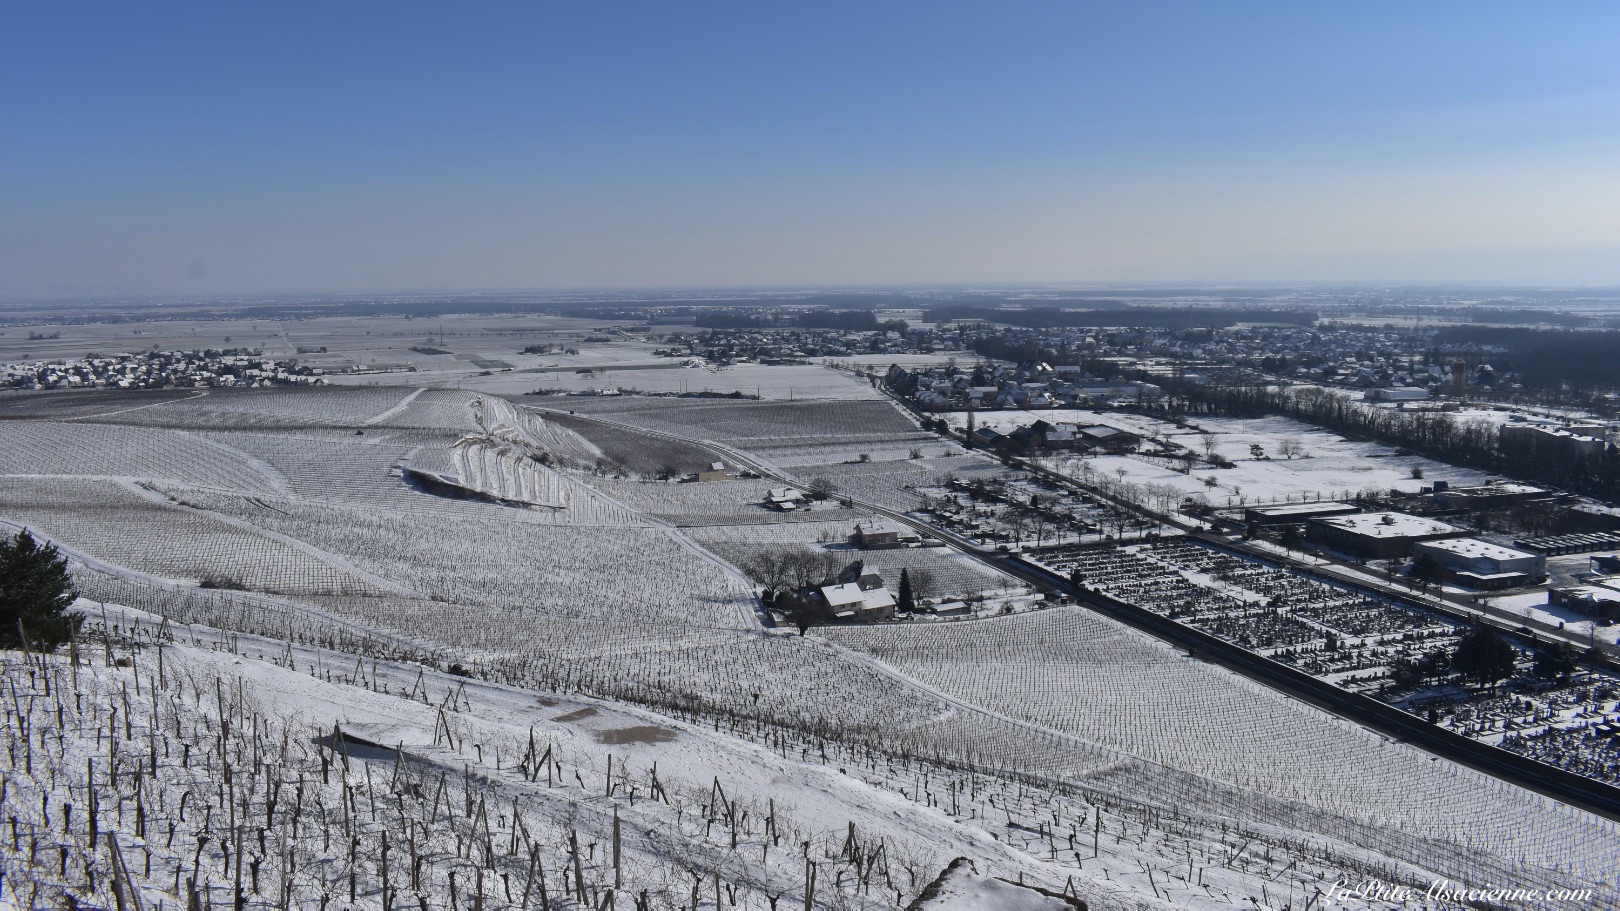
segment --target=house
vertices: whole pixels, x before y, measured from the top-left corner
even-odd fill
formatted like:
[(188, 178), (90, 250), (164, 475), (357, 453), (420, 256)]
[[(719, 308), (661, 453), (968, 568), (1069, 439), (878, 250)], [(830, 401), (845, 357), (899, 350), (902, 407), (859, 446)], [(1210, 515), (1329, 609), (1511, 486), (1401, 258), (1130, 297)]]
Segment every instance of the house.
[(764, 503), (767, 507), (781, 511), (793, 511), (804, 505), (804, 494), (797, 489), (789, 487), (767, 489)]
[(986, 402), (993, 402), (999, 394), (999, 387), (993, 386), (970, 386), (967, 391), (967, 397), (971, 407), (983, 407)]
[(856, 560), (844, 568), (834, 579), (835, 584), (842, 584), (855, 583), (864, 591), (874, 591), (883, 589), (885, 585), (884, 581), (880, 575), (866, 567), (864, 560)]
[(856, 546), (865, 549), (885, 549), (902, 547), (912, 543), (920, 543), (920, 536), (895, 524), (874, 522), (856, 524), (851, 540)]
[(1351, 553), (1363, 559), (1384, 559), (1409, 556), (1415, 544), (1425, 541), (1461, 536), (1463, 532), (1455, 527), (1430, 519), (1392, 512), (1371, 513), (1313, 518), (1307, 522), (1307, 540), (1333, 549)]
[(841, 571), (831, 584), (819, 588), (817, 594), (824, 603), (830, 616), (835, 620), (870, 622), (894, 619), (895, 601), (884, 585), (881, 576), (866, 569), (864, 562), (857, 560)]
[(1431, 561), (1443, 570), (1449, 579), (1471, 588), (1485, 590), (1506, 588), (1540, 581), (1546, 574), (1545, 556), (1490, 543), (1474, 538), (1453, 538), (1415, 543), (1412, 550), (1417, 561)]

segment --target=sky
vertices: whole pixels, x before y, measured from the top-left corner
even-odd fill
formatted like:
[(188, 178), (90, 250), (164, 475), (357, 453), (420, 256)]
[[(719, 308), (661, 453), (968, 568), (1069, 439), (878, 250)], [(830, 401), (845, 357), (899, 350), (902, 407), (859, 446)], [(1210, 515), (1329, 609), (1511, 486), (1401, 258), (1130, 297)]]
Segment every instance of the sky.
[(0, 298), (600, 288), (1055, 283), (1333, 283), (1620, 284), (1620, 3), (836, 3), (376, 3), (81, 3), (10, 4), (0, 28)]

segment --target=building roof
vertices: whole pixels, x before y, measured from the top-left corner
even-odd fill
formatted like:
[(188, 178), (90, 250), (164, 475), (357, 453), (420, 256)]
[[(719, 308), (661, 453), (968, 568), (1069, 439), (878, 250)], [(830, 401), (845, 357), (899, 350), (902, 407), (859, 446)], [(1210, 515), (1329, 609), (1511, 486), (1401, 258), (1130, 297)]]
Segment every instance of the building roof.
[(1534, 495), (1548, 493), (1544, 489), (1529, 485), (1510, 482), (1502, 482), (1485, 485), (1462, 487), (1451, 487), (1441, 493), (1452, 496), (1477, 496), (1518, 495)]
[(1460, 533), (1460, 529), (1435, 520), (1394, 512), (1375, 512), (1355, 515), (1320, 517), (1311, 521), (1355, 534), (1370, 537), (1393, 538), (1456, 534)]
[(868, 611), (894, 607), (895, 603), (893, 597), (886, 589), (862, 590), (856, 582), (825, 586), (819, 590), (836, 616), (848, 616), (857, 611)]
[(1354, 512), (1360, 508), (1352, 504), (1336, 502), (1318, 502), (1256, 507), (1251, 510), (1257, 514), (1269, 517), (1276, 517), (1300, 514), (1318, 514), (1332, 512)]
[(1620, 602), (1620, 590), (1611, 587), (1598, 585), (1582, 585), (1563, 588), (1558, 591), (1567, 597), (1574, 597), (1594, 601)]
[(866, 594), (855, 582), (825, 586), (820, 589), (829, 606), (835, 609), (857, 605), (863, 602)]
[(1454, 538), (1438, 541), (1424, 542), (1418, 546), (1428, 549), (1442, 550), (1465, 558), (1482, 559), (1497, 561), (1536, 559), (1537, 555), (1524, 551), (1492, 543), (1475, 538)]

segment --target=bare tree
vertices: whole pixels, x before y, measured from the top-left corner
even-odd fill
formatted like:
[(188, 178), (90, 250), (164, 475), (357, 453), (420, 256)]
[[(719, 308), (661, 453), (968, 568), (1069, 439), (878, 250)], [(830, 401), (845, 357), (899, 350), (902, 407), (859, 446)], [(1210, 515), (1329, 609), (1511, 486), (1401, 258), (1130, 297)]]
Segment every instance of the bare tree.
[(1288, 437), (1290, 438), (1284, 438), (1277, 443), (1277, 452), (1289, 460), (1304, 454), (1302, 443), (1296, 438)]
[(817, 599), (809, 597), (797, 597), (787, 612), (788, 618), (798, 630), (801, 637), (806, 635), (809, 629), (823, 625), (828, 621), (828, 614), (822, 603)]
[(773, 547), (755, 554), (738, 567), (753, 581), (772, 593), (782, 590), (791, 578), (791, 561), (793, 557), (793, 549), (784, 547)]
[(925, 568), (908, 568), (908, 573), (914, 597), (918, 601), (932, 597), (936, 594), (937, 577), (933, 571)]

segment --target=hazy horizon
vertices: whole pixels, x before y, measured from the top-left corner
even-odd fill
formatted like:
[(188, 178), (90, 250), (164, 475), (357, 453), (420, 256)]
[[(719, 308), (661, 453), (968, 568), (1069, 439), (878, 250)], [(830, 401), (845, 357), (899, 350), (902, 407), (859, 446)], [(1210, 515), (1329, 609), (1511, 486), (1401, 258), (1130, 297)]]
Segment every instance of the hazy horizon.
[(0, 115), (0, 299), (894, 286), (1596, 286), (1620, 286), (1620, 72), (1611, 62), (1620, 9), (1594, 4), (1528, 9), (1505, 4), (1363, 5), (1352, 10), (1266, 3), (1235, 8), (1169, 3), (1130, 6), (819, 5), (811, 10), (751, 7), (325, 6), (230, 7), (179, 3), (19, 8), (0, 42), (8, 91)]

